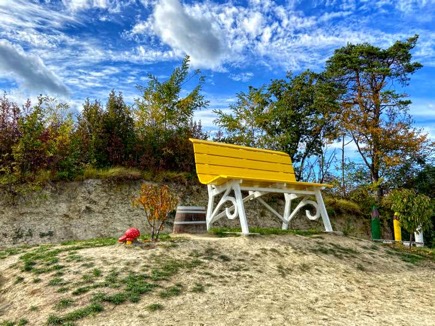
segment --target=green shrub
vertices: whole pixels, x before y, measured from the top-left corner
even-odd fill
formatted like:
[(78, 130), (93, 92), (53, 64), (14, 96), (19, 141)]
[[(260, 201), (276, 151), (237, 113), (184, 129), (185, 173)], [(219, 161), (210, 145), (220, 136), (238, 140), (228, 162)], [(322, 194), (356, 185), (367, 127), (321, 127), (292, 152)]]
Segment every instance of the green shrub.
[(340, 214), (349, 214), (357, 216), (361, 216), (363, 213), (359, 204), (351, 200), (344, 199), (338, 198), (327, 197), (324, 199), (325, 203), (325, 206), (329, 207), (328, 208), (328, 209), (332, 209), (335, 213)]

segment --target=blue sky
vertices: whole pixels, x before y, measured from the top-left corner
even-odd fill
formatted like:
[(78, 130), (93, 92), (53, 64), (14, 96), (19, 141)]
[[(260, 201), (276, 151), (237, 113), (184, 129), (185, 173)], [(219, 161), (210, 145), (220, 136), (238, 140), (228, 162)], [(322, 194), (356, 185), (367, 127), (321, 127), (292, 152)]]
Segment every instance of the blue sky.
[(266, 0), (194, 1), (166, 0), (42, 0), (38, 1), (0, 0), (0, 89), (8, 93), (9, 97), (21, 102), (28, 97), (33, 98), (38, 94), (48, 94), (67, 102), (74, 108), (80, 108), (85, 98), (98, 99), (105, 103), (110, 90), (122, 91), (128, 103), (140, 95), (135, 85), (145, 85), (149, 73), (165, 79), (186, 54), (190, 56), (192, 67), (201, 69), (206, 78), (204, 94), (210, 102), (209, 110), (204, 110), (195, 114), (205, 127), (212, 127), (215, 117), (211, 110), (215, 108), (226, 109), (233, 103), (238, 92), (247, 91), (249, 86), (260, 86), (276, 78), (284, 78), (287, 71), (299, 72), (306, 69), (320, 71), (334, 50), (347, 44), (367, 42), (382, 47), (388, 47), (397, 40), (403, 40), (415, 34), (421, 35), (412, 57), (424, 65), (413, 77), (406, 91), (413, 102), (411, 112), (418, 125), (435, 137), (435, 0), (328, 0), (324, 1), (308, 0), (270, 1)]

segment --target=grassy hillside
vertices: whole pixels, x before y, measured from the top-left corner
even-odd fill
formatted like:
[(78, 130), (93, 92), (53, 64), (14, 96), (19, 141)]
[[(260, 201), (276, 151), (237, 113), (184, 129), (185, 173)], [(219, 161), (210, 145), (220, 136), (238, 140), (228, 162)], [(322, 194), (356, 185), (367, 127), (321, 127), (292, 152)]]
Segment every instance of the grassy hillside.
[(157, 244), (145, 243), (133, 246), (118, 245), (114, 239), (103, 239), (28, 248), (12, 248), (0, 252), (0, 325), (248, 325), (351, 325), (406, 325), (428, 325), (435, 320), (435, 262), (433, 250), (412, 250), (331, 234), (290, 234), (222, 237), (223, 233), (218, 235), (170, 236)]

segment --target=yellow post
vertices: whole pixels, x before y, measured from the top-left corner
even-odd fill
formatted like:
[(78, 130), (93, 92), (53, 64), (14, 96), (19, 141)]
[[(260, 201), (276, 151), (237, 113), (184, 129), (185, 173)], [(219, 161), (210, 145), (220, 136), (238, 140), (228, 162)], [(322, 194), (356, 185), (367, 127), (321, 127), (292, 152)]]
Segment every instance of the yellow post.
[(402, 241), (401, 228), (399, 219), (399, 215), (396, 211), (394, 214), (393, 222), (394, 234), (394, 239), (397, 241)]

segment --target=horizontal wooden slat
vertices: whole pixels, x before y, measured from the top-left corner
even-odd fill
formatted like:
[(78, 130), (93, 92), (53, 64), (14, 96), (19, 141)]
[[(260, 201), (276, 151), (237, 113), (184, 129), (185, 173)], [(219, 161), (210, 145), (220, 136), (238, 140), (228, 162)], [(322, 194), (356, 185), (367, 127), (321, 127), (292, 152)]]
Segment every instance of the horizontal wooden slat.
[(212, 146), (225, 147), (227, 148), (240, 149), (252, 151), (268, 153), (273, 154), (280, 154), (286, 156), (288, 156), (288, 154), (284, 152), (272, 150), (256, 148), (238, 145), (223, 143), (204, 140), (195, 139), (193, 138), (189, 138), (189, 139), (194, 145), (203, 144), (201, 145)]
[(255, 161), (262, 161), (267, 162), (291, 164), (290, 158), (287, 153), (279, 152), (275, 152), (267, 150), (259, 150), (253, 149), (246, 147), (244, 148), (240, 146), (239, 148), (215, 145), (216, 143), (212, 145), (201, 143), (197, 143), (199, 144), (194, 144), (194, 149), (195, 153), (207, 154), (213, 156), (232, 157), (236, 157), (243, 158)]
[(248, 178), (251, 179), (264, 180), (268, 180), (278, 182), (289, 182), (296, 181), (294, 174), (288, 173), (271, 171), (259, 170), (247, 169), (242, 167), (224, 166), (220, 166), (208, 164), (196, 164), (197, 174), (202, 174), (220, 176), (218, 175), (227, 176), (231, 176), (240, 179)]
[(200, 153), (195, 153), (195, 160), (196, 164), (207, 164), (219, 166), (230, 166), (248, 169), (280, 172), (294, 174), (293, 168), (291, 164), (285, 163), (286, 164), (260, 161), (250, 160), (243, 158), (234, 157), (214, 156), (209, 155)]

